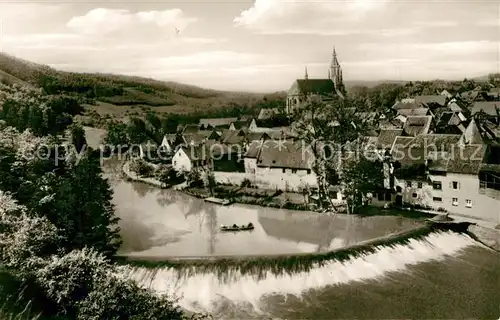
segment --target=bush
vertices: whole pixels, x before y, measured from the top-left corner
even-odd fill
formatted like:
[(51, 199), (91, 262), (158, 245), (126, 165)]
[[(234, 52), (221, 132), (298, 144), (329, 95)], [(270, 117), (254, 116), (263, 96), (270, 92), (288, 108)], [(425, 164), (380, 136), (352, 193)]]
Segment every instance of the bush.
[(179, 184), (185, 181), (184, 176), (180, 173), (178, 172), (174, 169), (168, 166), (160, 166), (156, 172), (155, 171), (155, 175), (156, 179), (166, 185), (170, 185)]
[(187, 174), (186, 179), (188, 183), (189, 186), (195, 188), (199, 188), (204, 186), (204, 183), (201, 177), (201, 173), (197, 170), (193, 169)]
[(245, 178), (242, 182), (240, 186), (243, 188), (247, 187), (248, 188), (252, 187), (251, 181), (247, 178)]
[(137, 174), (142, 177), (153, 177), (154, 175), (154, 168), (145, 161), (141, 159), (137, 160), (136, 160), (131, 163), (130, 169)]

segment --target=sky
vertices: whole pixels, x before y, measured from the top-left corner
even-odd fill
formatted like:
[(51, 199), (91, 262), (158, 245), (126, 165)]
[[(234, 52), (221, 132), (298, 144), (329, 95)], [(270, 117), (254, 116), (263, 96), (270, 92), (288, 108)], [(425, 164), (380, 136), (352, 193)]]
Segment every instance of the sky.
[(3, 52), (62, 70), (81, 72), (98, 72), (134, 75), (179, 82), (215, 89), (269, 92), (288, 89), (295, 79), (304, 77), (305, 66), (310, 78), (326, 78), (334, 45), (343, 71), (344, 80), (402, 80), (461, 79), (500, 71), (500, 2), (488, 0), (322, 0), (252, 0), (116, 1), (77, 0), (73, 1), (44, 1), (0, 0), (0, 48)]

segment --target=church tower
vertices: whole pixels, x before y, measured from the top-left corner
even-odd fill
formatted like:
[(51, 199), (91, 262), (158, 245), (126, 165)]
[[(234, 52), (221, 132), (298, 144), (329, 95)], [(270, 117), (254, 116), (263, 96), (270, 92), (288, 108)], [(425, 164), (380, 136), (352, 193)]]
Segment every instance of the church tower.
[(342, 76), (342, 70), (338, 60), (336, 52), (335, 47), (333, 47), (332, 59), (330, 65), (328, 73), (329, 75), (329, 79), (331, 79), (334, 83), (335, 88), (340, 91), (342, 92), (344, 89), (343, 81)]

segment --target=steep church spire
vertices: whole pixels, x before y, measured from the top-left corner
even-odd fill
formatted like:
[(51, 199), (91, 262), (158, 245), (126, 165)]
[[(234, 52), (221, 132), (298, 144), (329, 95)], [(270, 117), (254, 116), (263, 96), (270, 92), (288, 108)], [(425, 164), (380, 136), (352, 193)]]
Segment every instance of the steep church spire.
[(337, 56), (335, 46), (333, 46), (332, 57), (332, 58), (329, 69), (329, 79), (331, 79), (334, 83), (336, 90), (343, 92), (343, 83), (342, 70), (339, 62)]

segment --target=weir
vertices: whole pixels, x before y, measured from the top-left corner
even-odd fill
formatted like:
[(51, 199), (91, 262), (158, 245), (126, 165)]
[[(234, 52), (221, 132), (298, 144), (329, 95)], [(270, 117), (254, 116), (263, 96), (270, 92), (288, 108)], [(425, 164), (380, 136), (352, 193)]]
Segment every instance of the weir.
[(147, 257), (123, 257), (119, 262), (125, 265), (149, 269), (170, 268), (177, 270), (181, 273), (188, 275), (204, 273), (214, 273), (223, 278), (236, 269), (242, 275), (250, 274), (259, 278), (265, 277), (269, 273), (276, 275), (291, 274), (301, 272), (307, 272), (315, 267), (320, 267), (332, 260), (342, 262), (379, 251), (381, 247), (390, 247), (407, 244), (411, 241), (418, 241), (432, 233), (446, 231), (458, 233), (466, 233), (470, 223), (465, 222), (457, 223), (435, 223), (429, 222), (423, 226), (367, 241), (351, 246), (323, 253), (311, 253), (247, 256), (226, 256), (196, 257), (173, 257), (169, 258)]
[[(449, 226), (429, 225), (418, 229), (402, 233), (385, 240), (371, 241), (353, 248), (338, 250), (334, 253), (295, 256), (288, 259), (284, 257), (259, 257), (244, 259), (209, 260), (204, 264), (191, 261), (156, 261), (156, 264), (148, 264), (143, 261), (134, 261), (127, 266), (122, 267), (122, 275), (133, 280), (141, 286), (151, 289), (159, 293), (164, 293), (179, 297), (179, 305), (188, 310), (199, 312), (208, 312), (219, 318), (251, 318), (262, 319), (266, 314), (266, 301), (274, 297), (285, 297), (294, 296), (300, 299), (304, 294), (308, 295), (311, 290), (325, 290), (332, 286), (382, 279), (393, 274), (405, 273), (411, 266), (432, 261), (439, 261), (451, 256), (457, 256), (467, 247), (482, 246), (467, 234), (465, 225), (455, 225), (451, 231)], [(244, 312), (236, 315), (228, 312), (237, 309)], [(299, 267), (293, 266), (292, 261), (299, 261)]]

